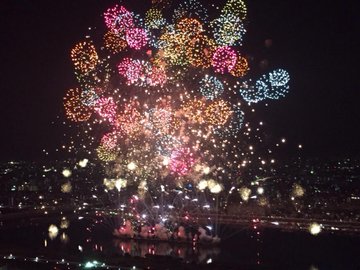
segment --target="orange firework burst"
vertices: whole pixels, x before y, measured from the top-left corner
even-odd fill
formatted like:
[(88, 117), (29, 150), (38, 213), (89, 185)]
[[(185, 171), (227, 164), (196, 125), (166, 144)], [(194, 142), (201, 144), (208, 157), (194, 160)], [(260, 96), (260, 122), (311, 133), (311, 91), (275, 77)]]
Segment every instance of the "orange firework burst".
[(118, 34), (112, 31), (108, 31), (104, 36), (104, 44), (107, 49), (114, 54), (118, 53), (122, 51), (127, 47), (127, 43), (125, 39), (123, 38)]
[(247, 62), (246, 58), (242, 57), (239, 55), (238, 56), (237, 61), (233, 69), (231, 71), (230, 69), (230, 74), (231, 74), (235, 77), (241, 77), (245, 76), (249, 69), (248, 60)]
[(92, 111), (87, 106), (82, 103), (81, 91), (77, 88), (75, 89), (69, 89), (63, 99), (63, 102), (66, 115), (70, 120), (77, 122), (83, 121), (87, 121), (90, 117), (92, 113)]
[(98, 55), (94, 46), (91, 41), (89, 42), (81, 42), (77, 44), (76, 45), (71, 51), (71, 58), (74, 64), (76, 70), (82, 73), (87, 73), (95, 68), (98, 63), (99, 60)]
[(184, 115), (190, 120), (194, 122), (201, 123), (205, 122), (204, 121), (204, 113), (206, 110), (206, 105), (204, 101), (203, 100), (199, 100), (195, 99), (193, 100), (191, 100), (184, 104), (182, 108), (183, 110)]
[(215, 101), (207, 107), (205, 113), (207, 121), (208, 122), (213, 125), (222, 125), (226, 123), (232, 113), (233, 113), (230, 106), (227, 101), (222, 100), (219, 100)]
[(191, 39), (195, 38), (204, 31), (202, 24), (197, 20), (192, 18), (184, 18), (176, 25), (177, 31), (186, 38), (191, 40)]

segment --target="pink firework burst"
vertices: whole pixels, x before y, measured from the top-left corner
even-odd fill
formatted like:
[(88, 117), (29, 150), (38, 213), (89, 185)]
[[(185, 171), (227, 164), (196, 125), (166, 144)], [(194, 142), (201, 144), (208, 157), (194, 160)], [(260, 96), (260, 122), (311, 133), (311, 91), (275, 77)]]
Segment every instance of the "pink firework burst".
[(126, 30), (134, 27), (134, 22), (132, 13), (128, 11), (125, 7), (116, 5), (112, 8), (109, 8), (104, 14), (105, 23), (108, 28), (115, 32), (120, 33), (125, 33)]
[(127, 29), (126, 34), (126, 40), (130, 48), (132, 48), (136, 50), (139, 50), (146, 45), (148, 41), (148, 37), (146, 32), (144, 29), (140, 28), (130, 28), (132, 29)]
[(191, 152), (189, 148), (180, 148), (173, 150), (171, 154), (170, 165), (170, 170), (174, 173), (180, 175), (185, 175), (188, 173), (195, 162), (195, 159), (192, 152)]
[(143, 66), (140, 60), (136, 60), (127, 58), (125, 58), (119, 63), (118, 68), (119, 74), (125, 77), (127, 81), (128, 86), (129, 85), (134, 83), (144, 76), (143, 71)]
[(114, 149), (117, 145), (118, 136), (117, 135), (115, 132), (111, 132), (113, 133), (108, 133), (104, 135), (103, 136), (101, 140), (101, 144), (107, 148), (108, 149)]
[(120, 75), (126, 76), (126, 73), (130, 64), (131, 64), (133, 60), (131, 58), (125, 57), (127, 58), (123, 58), (121, 62), (119, 63), (117, 67), (118, 67), (118, 71)]
[(94, 108), (97, 113), (102, 117), (106, 119), (111, 122), (113, 122), (115, 118), (116, 114), (117, 107), (112, 97), (104, 97), (97, 100), (95, 105)]
[(227, 46), (223, 46), (225, 47), (221, 47), (217, 48), (213, 56), (212, 61), (212, 66), (214, 67), (216, 72), (220, 72), (222, 74), (226, 73), (224, 72), (226, 71), (230, 72), (235, 66), (237, 61), (237, 55), (235, 51), (231, 48)]

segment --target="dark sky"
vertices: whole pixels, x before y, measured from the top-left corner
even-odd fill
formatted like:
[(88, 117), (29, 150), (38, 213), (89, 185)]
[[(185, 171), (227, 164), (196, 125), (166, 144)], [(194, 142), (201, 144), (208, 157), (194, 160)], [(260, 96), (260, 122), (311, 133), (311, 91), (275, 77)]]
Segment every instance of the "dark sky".
[[(311, 156), (338, 155), (357, 155), (360, 150), (360, 139), (359, 86), (359, 44), (356, 44), (356, 38), (359, 34), (359, 22), (354, 1), (335, 1), (321, 0), (317, 1), (261, 0), (248, 0), (248, 31), (243, 46), (259, 60), (266, 59), (269, 63), (269, 67), (280, 67), (288, 70), (291, 76), (291, 88), (287, 98), (269, 103), (269, 108), (262, 118), (267, 124), (274, 136), (286, 136), (290, 145), (303, 144), (305, 153)], [(93, 0), (72, 0), (60, 1), (38, 0), (0, 0), (0, 86), (1, 94), (0, 105), (1, 125), (0, 160), (20, 159), (34, 160), (42, 157), (41, 149), (46, 148), (55, 148), (62, 143), (61, 128), (51, 124), (59, 115), (63, 118), (62, 105), (62, 97), (67, 89), (77, 86), (69, 54), (72, 47), (85, 36), (87, 26), (97, 26), (103, 22), (99, 15), (107, 8), (117, 1)], [(138, 1), (131, 0), (129, 7), (140, 13), (146, 0)], [(272, 45), (269, 49), (263, 45), (266, 39), (272, 39)]]

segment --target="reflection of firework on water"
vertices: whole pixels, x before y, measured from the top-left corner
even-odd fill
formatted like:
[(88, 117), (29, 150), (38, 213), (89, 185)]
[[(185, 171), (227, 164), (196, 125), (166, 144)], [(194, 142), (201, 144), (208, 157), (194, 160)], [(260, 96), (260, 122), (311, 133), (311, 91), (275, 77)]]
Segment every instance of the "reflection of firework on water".
[[(74, 122), (85, 121), (83, 137), (79, 134), (75, 142), (79, 141), (88, 154), (95, 154), (97, 159), (104, 165), (106, 173), (105, 188), (109, 195), (123, 211), (121, 232), (130, 231), (141, 223), (153, 226), (163, 224), (157, 228), (157, 235), (165, 236), (162, 230), (166, 228), (179, 237), (184, 237), (184, 229), (173, 225), (179, 222), (196, 224), (195, 212), (205, 220), (223, 210), (218, 205), (226, 206), (228, 196), (227, 192), (238, 188), (239, 193), (235, 192), (244, 203), (250, 200), (251, 191), (246, 183), (240, 184), (239, 176), (246, 176), (249, 181), (257, 174), (251, 171), (256, 164), (261, 164), (261, 174), (265, 174), (272, 163), (266, 161), (272, 152), (261, 136), (260, 127), (254, 125), (255, 109), (253, 104), (265, 100), (271, 101), (285, 96), (289, 88), (289, 75), (284, 69), (276, 69), (252, 80), (248, 61), (241, 47), (245, 33), (246, 6), (242, 0), (229, 0), (210, 21), (205, 7), (196, 0), (184, 0), (170, 13), (164, 8), (170, 1), (153, 1), (154, 5), (144, 14), (144, 20), (124, 6), (117, 5), (109, 8), (103, 13), (107, 32), (100, 34), (100, 44), (93, 42), (91, 36), (87, 36), (86, 42), (80, 42), (70, 51), (76, 75), (80, 86), (67, 92), (64, 98), (64, 106), (67, 117)], [(271, 203), (262, 193), (257, 199), (257, 204), (264, 208)], [(301, 197), (301, 189), (295, 186), (293, 196)], [(69, 149), (77, 151), (73, 138)]]
[(316, 223), (311, 223), (309, 227), (309, 232), (313, 235), (317, 235), (321, 232), (322, 228), (320, 224)]
[(53, 224), (51, 224), (48, 229), (48, 234), (50, 239), (52, 240), (56, 238), (59, 232), (59, 230), (57, 226)]
[(72, 186), (70, 182), (68, 182), (64, 183), (61, 187), (61, 192), (66, 193), (70, 193), (72, 189)]
[(244, 201), (248, 201), (251, 194), (251, 189), (250, 189), (246, 187), (243, 187), (239, 189), (239, 192), (242, 200)]

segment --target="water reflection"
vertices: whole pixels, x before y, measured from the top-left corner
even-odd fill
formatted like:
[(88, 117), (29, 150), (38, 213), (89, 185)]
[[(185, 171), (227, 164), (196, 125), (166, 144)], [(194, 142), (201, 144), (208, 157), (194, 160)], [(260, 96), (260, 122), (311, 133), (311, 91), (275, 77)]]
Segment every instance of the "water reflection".
[(67, 244), (69, 242), (69, 238), (67, 234), (64, 232), (61, 234), (60, 240), (63, 244)]
[(178, 244), (166, 242), (157, 242), (129, 240), (117, 239), (113, 242), (118, 253), (122, 255), (129, 254), (132, 256), (136, 256), (145, 257), (146, 254), (166, 256), (170, 256), (180, 258), (188, 261), (200, 263), (206, 263), (209, 259), (213, 260), (217, 258), (220, 253), (220, 248), (216, 246), (194, 246), (182, 244)]

